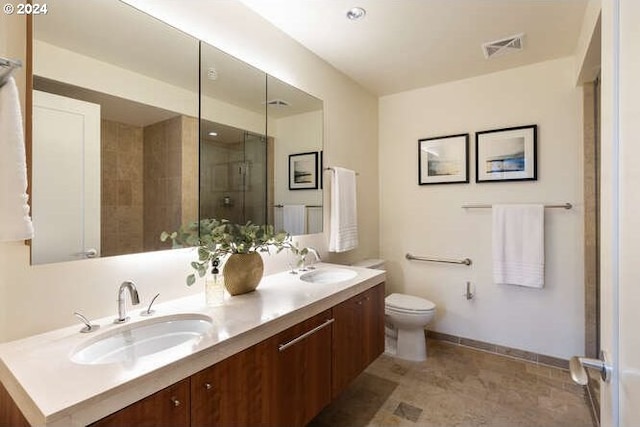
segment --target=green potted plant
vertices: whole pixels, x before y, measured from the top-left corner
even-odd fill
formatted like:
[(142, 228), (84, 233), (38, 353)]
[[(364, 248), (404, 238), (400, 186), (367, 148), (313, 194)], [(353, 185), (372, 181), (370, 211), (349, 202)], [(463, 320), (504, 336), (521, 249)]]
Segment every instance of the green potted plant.
[(187, 285), (191, 286), (196, 282), (196, 275), (202, 278), (215, 260), (218, 264), (226, 256), (223, 271), (225, 288), (232, 296), (254, 291), (261, 280), (264, 270), (264, 265), (259, 252), (269, 252), (272, 247), (279, 252), (287, 248), (298, 254), (303, 251), (291, 242), (291, 237), (285, 232), (275, 232), (273, 225), (258, 225), (248, 222), (243, 225), (233, 223), (225, 219), (203, 219), (198, 222), (192, 223), (173, 233), (162, 232), (161, 237), (162, 242), (171, 239), (174, 247), (197, 247), (198, 260), (190, 263), (195, 272), (187, 276)]

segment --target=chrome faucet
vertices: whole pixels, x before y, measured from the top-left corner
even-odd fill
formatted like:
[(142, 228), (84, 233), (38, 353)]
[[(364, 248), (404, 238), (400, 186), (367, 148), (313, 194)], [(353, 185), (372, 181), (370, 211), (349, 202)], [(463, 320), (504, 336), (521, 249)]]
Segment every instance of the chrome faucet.
[[(318, 262), (322, 262), (322, 260), (318, 252), (315, 248), (309, 247), (307, 247), (308, 252), (313, 254), (316, 260), (315, 260), (313, 264), (317, 263)], [(310, 266), (307, 268), (312, 269), (316, 267)]]
[(129, 318), (126, 314), (125, 290), (128, 290), (129, 292), (132, 305), (136, 305), (140, 303), (138, 293), (134, 283), (131, 281), (124, 281), (120, 286), (118, 292), (118, 297), (117, 301), (118, 307), (118, 318), (114, 319), (114, 323), (122, 323), (126, 322)]

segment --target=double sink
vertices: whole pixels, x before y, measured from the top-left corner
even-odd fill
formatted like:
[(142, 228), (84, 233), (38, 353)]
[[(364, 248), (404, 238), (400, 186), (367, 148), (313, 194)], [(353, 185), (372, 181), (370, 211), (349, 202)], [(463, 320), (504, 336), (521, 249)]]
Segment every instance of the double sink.
[[(116, 363), (124, 363), (180, 346), (192, 346), (212, 331), (214, 323), (210, 316), (197, 313), (183, 313), (148, 319), (96, 335), (83, 342), (71, 353), (70, 358), (72, 362), (85, 365), (96, 365)], [(352, 279), (357, 276), (357, 272), (349, 269), (336, 267), (326, 267), (307, 272), (299, 276), (301, 281), (313, 284), (330, 284), (337, 283)]]

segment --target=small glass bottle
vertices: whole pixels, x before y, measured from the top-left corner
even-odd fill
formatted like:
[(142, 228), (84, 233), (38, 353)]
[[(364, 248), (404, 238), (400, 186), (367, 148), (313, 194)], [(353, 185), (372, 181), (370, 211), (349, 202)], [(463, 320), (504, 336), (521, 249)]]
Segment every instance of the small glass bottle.
[(219, 306), (224, 304), (224, 279), (218, 268), (219, 264), (219, 259), (212, 260), (212, 267), (211, 274), (207, 275), (205, 279), (205, 300), (207, 306)]

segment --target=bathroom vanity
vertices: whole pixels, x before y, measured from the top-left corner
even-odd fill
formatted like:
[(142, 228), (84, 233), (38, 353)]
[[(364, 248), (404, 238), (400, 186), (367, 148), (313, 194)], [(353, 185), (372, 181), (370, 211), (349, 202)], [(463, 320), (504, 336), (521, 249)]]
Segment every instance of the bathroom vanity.
[[(208, 426), (242, 425), (261, 426), (304, 426), (347, 387), (384, 349), (384, 271), (349, 267), (355, 274), (353, 278), (332, 283), (310, 283), (286, 272), (265, 277), (256, 292), (230, 298), (221, 307), (205, 307), (202, 294), (160, 304), (156, 309), (156, 318), (191, 315), (211, 319), (210, 331), (191, 341), (165, 350), (139, 357), (134, 354), (122, 361), (114, 363), (72, 361), (79, 350), (123, 327), (135, 328), (136, 323), (153, 322), (133, 312), (128, 326), (110, 324), (111, 318), (100, 319), (101, 329), (94, 333), (80, 334), (75, 326), (0, 345), (0, 425), (95, 426), (137, 425)], [(337, 268), (328, 264), (318, 264), (318, 270)]]

